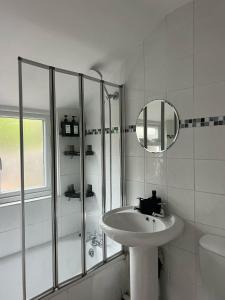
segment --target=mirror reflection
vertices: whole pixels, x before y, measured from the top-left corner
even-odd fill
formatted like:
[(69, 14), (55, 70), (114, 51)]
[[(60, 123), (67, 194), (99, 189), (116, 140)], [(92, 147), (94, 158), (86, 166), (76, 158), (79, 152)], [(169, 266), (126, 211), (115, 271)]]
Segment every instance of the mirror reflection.
[(164, 100), (155, 100), (148, 103), (141, 111), (137, 119), (136, 126), (136, 132), (138, 140), (142, 147), (144, 147), (147, 151), (152, 152), (162, 152), (168, 149), (176, 140), (178, 134), (179, 128), (179, 121), (178, 114), (176, 110), (173, 105), (168, 102)]

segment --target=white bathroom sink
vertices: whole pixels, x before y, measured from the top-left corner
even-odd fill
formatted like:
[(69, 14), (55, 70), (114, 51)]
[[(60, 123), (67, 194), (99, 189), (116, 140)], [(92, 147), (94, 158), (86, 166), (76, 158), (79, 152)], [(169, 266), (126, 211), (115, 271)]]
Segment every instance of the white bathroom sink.
[(132, 207), (126, 207), (115, 209), (104, 214), (100, 222), (102, 229), (108, 237), (123, 245), (131, 247), (154, 246), (159, 246), (165, 244), (174, 239), (182, 232), (184, 224), (182, 220), (178, 217), (174, 215), (169, 216), (164, 218), (160, 218), (142, 214), (131, 206)]
[(179, 217), (172, 215), (162, 218), (142, 214), (132, 206), (112, 210), (103, 215), (100, 221), (100, 225), (103, 231), (108, 237), (121, 244), (129, 247), (130, 259), (130, 290), (131, 300), (158, 300), (159, 295), (158, 288), (158, 246), (165, 244), (174, 239), (182, 232), (184, 225), (183, 221)]

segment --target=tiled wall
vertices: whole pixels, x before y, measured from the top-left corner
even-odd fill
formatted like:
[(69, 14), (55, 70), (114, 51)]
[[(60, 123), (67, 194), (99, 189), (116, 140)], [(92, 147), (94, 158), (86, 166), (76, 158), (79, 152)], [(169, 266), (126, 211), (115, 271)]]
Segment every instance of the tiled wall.
[[(181, 129), (176, 143), (166, 152), (162, 154), (151, 154), (144, 151), (138, 143), (134, 132), (126, 133), (126, 186), (128, 203), (136, 204), (136, 196), (148, 196), (153, 188), (157, 190), (160, 196), (168, 202), (169, 210), (182, 217), (185, 221), (185, 230), (182, 236), (164, 248), (165, 261), (163, 274), (161, 282), (163, 300), (218, 300), (207, 289), (202, 282), (199, 271), (198, 240), (206, 232), (225, 235), (225, 125), (217, 126), (195, 127)], [(132, 54), (127, 60), (125, 65), (126, 83), (126, 126), (133, 125), (143, 105), (153, 99), (166, 99), (176, 106), (181, 120), (225, 115), (225, 0), (195, 0), (169, 14)]]
[[(76, 232), (78, 235), (81, 230), (81, 202), (77, 199), (68, 199), (64, 194), (67, 190), (69, 185), (74, 184), (75, 190), (78, 191), (80, 190), (80, 156), (76, 156), (72, 157), (64, 155), (64, 151), (68, 149), (68, 145), (74, 145), (75, 150), (78, 151), (80, 150), (80, 141), (78, 137), (64, 137), (60, 135), (58, 136), (59, 154), (59, 168), (58, 197), (58, 230), (60, 236), (65, 236)], [(68, 109), (58, 109), (58, 122), (60, 127), (60, 121), (64, 119), (64, 115), (68, 115), (70, 120), (72, 115), (79, 116), (79, 111)]]

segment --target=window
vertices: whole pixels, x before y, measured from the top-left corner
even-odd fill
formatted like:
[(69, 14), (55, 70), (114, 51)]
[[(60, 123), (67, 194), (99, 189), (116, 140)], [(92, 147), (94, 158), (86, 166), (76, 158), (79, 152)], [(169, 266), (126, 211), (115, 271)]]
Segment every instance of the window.
[[(39, 193), (47, 190), (49, 185), (47, 181), (47, 165), (46, 167), (47, 156), (46, 129), (47, 119), (43, 117), (37, 116), (34, 117), (29, 114), (29, 116), (24, 115), (24, 121), (23, 125), (24, 129), (24, 181), (26, 193), (30, 195)], [(20, 145), (19, 118), (15, 115), (9, 115), (5, 116), (0, 114), (0, 198), (6, 198), (18, 195), (20, 190)]]

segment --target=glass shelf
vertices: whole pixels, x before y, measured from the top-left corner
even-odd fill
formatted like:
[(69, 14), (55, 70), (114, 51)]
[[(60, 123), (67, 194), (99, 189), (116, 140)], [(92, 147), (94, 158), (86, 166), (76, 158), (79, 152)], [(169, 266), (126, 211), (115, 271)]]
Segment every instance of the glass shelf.
[[(76, 151), (64, 151), (64, 155), (67, 156), (73, 157), (76, 156), (80, 156), (80, 152)], [(86, 151), (85, 155), (87, 156), (91, 156), (95, 154), (94, 153), (93, 151)]]
[[(64, 193), (65, 197), (69, 198), (73, 198), (80, 199), (80, 193), (78, 193), (74, 192), (76, 193), (66, 192)], [(86, 198), (92, 197), (96, 194), (94, 192), (90, 192), (85, 194)]]

